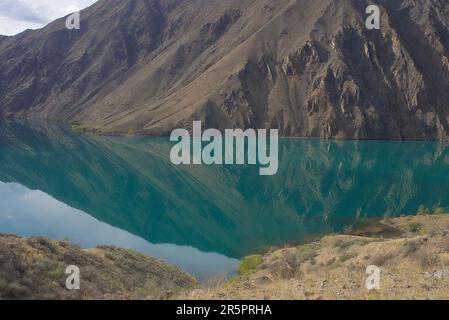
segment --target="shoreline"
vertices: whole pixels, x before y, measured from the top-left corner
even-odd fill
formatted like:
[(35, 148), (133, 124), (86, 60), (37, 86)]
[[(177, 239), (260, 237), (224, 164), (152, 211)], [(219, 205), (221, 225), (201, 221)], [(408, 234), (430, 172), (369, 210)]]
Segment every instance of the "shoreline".
[[(53, 119), (28, 118), (26, 117), (7, 117), (1, 120), (3, 121), (18, 122), (27, 124), (38, 123), (45, 123), (63, 126), (78, 134), (89, 134), (97, 136), (125, 138), (123, 137), (150, 138), (168, 138), (171, 136), (164, 134), (157, 134), (143, 133), (132, 129), (132, 133), (116, 132), (105, 132), (100, 128), (93, 128), (81, 123), (76, 122), (64, 121)], [(279, 139), (290, 140), (318, 140), (325, 141), (348, 142), (418, 142), (441, 143), (449, 143), (449, 136), (446, 140), (444, 139), (390, 139), (367, 138), (363, 139), (341, 138), (335, 137), (325, 138), (313, 136), (291, 136), (279, 135)], [(178, 128), (173, 128), (174, 130)]]
[[(210, 279), (207, 283), (201, 282), (178, 268), (161, 261), (130, 250), (106, 246), (90, 249), (83, 249), (70, 243), (39, 238), (24, 238), (13, 235), (0, 235), (0, 253), (5, 254), (6, 243), (18, 260), (14, 268), (8, 271), (13, 274), (21, 273), (36, 276), (35, 266), (44, 266), (42, 276), (35, 281), (43, 285), (36, 296), (20, 282), (23, 276), (13, 279), (12, 283), (19, 282), (15, 289), (0, 283), (0, 298), (14, 297), (14, 290), (31, 293), (24, 298), (77, 299), (81, 297), (88, 299), (181, 299), (193, 300), (230, 299), (281, 299), (296, 300), (311, 299), (315, 300), (326, 299), (434, 299), (449, 298), (449, 277), (440, 276), (449, 273), (449, 214), (433, 214), (371, 220), (342, 234), (328, 234), (301, 245), (289, 245), (282, 248), (273, 248), (264, 253), (243, 258), (237, 275), (229, 279)], [(74, 264), (81, 262), (81, 276), (86, 269), (90, 276), (82, 278), (84, 285), (80, 292), (69, 292), (63, 287), (65, 276), (60, 263)], [(366, 275), (365, 267), (377, 264), (385, 276), (380, 290), (369, 291), (363, 286)], [(29, 264), (30, 255), (21, 257), (24, 247), (26, 252), (37, 252), (32, 257), (43, 259)], [(98, 283), (99, 278), (106, 282), (108, 272), (116, 273), (115, 279), (110, 279), (111, 283)], [(55, 283), (55, 277), (59, 282), (58, 286), (45, 289), (45, 283)], [(105, 287), (116, 288), (112, 291), (92, 290)], [(147, 276), (152, 285), (140, 285)], [(4, 265), (0, 269), (0, 274), (8, 273)]]

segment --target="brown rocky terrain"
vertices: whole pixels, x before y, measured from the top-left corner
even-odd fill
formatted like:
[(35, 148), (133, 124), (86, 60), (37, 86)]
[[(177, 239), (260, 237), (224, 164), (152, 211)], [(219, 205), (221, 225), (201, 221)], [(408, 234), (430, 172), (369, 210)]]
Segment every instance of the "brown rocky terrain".
[[(167, 134), (175, 127), (190, 127), (193, 119), (202, 120), (210, 127), (279, 128), (282, 135), (330, 138), (370, 139), (446, 139), (449, 131), (449, 10), (447, 0), (278, 0), (102, 0), (81, 12), (81, 30), (65, 30), (65, 19), (57, 20), (41, 30), (27, 31), (14, 37), (0, 38), (0, 114), (4, 117), (24, 117), (54, 119), (75, 123), (107, 133)], [(367, 30), (365, 9), (371, 3), (381, 7), (381, 30)]]

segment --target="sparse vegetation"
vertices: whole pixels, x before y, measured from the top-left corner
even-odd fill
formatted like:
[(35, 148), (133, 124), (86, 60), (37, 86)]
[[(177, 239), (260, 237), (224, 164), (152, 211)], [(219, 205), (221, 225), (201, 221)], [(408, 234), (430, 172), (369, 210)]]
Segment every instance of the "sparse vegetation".
[[(102, 299), (106, 298), (125, 299), (163, 299), (183, 290), (192, 289), (199, 286), (195, 279), (176, 268), (159, 261), (131, 251), (112, 247), (102, 247), (86, 250), (66, 242), (52, 241), (42, 237), (26, 239), (10, 235), (0, 235), (0, 299)], [(65, 270), (68, 265), (76, 265), (81, 269), (82, 285), (81, 290), (70, 291), (65, 288), (66, 275)]]
[[(41, 238), (25, 239), (13, 236), (0, 236), (0, 298), (36, 298), (61, 299), (80, 298), (84, 299), (99, 298), (140, 298), (237, 299), (408, 299), (449, 298), (449, 278), (444, 276), (449, 265), (449, 246), (448, 241), (449, 215), (422, 215), (420, 216), (395, 218), (388, 222), (388, 227), (398, 229), (393, 238), (344, 235), (331, 235), (309, 244), (273, 249), (263, 255), (253, 255), (242, 259), (238, 275), (230, 281), (221, 281), (207, 288), (200, 285), (191, 277), (172, 267), (128, 250), (106, 247), (84, 250), (67, 242), (59, 242)], [(62, 289), (65, 277), (64, 269), (67, 264), (78, 264), (83, 270), (83, 293), (74, 293)], [(374, 264), (382, 269), (382, 288), (374, 294), (367, 291), (363, 284), (366, 278), (366, 268)], [(14, 248), (12, 256), (10, 248)]]
[(350, 248), (353, 244), (354, 243), (350, 241), (346, 241), (342, 239), (337, 239), (334, 244), (334, 247), (339, 249), (343, 251), (344, 250)]
[(250, 255), (252, 256), (245, 257), (241, 262), (239, 268), (239, 275), (244, 276), (244, 275), (248, 275), (256, 271), (257, 267), (262, 263), (262, 256), (260, 255)]
[(423, 224), (418, 222), (412, 222), (408, 224), (408, 230), (413, 233), (415, 233), (420, 232), (423, 228)]
[(303, 263), (303, 262), (311, 260), (315, 258), (318, 254), (316, 250), (310, 245), (302, 245), (297, 248), (297, 255), (299, 263)]
[[(395, 232), (373, 232), (373, 228), (365, 228), (371, 236), (351, 235), (332, 235), (324, 237), (318, 242), (295, 247), (273, 250), (258, 258), (263, 260), (262, 265), (249, 275), (208, 291), (197, 292), (187, 297), (197, 299), (359, 299), (449, 299), (449, 277), (443, 277), (449, 265), (449, 247), (448, 243), (449, 217), (445, 215), (429, 215), (424, 215), (393, 218), (388, 221), (388, 228), (394, 228)], [(381, 267), (382, 281), (381, 289), (373, 293), (366, 290), (364, 285), (366, 278), (366, 268), (370, 265)], [(373, 234), (382, 236), (373, 238)]]
[(345, 262), (351, 259), (356, 257), (357, 255), (357, 253), (353, 252), (347, 252), (343, 253), (339, 258), (339, 261), (344, 263)]
[(431, 213), (430, 209), (427, 208), (423, 205), (421, 205), (418, 210), (418, 213), (416, 213), (420, 216), (426, 215), (430, 215)]
[(442, 215), (446, 214), (446, 210), (443, 208), (437, 208), (434, 212), (435, 215)]
[(372, 258), (371, 263), (373, 265), (375, 265), (379, 267), (385, 266), (388, 262), (398, 256), (393, 252), (381, 252)]
[(416, 252), (420, 247), (420, 241), (416, 240), (407, 240), (403, 248), (403, 253), (404, 257), (407, 257)]

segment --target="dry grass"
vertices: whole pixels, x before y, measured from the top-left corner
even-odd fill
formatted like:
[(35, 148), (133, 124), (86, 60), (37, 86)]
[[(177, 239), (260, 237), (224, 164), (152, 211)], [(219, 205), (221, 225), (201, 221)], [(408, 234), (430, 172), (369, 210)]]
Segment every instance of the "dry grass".
[[(45, 238), (31, 238), (27, 239), (9, 235), (0, 235), (0, 299), (126, 299), (137, 298), (160, 299), (167, 298), (183, 290), (198, 287), (197, 280), (177, 269), (155, 259), (127, 250), (110, 247), (101, 247), (89, 250), (85, 250), (65, 242), (51, 241)], [(79, 267), (81, 272), (81, 291), (70, 291), (65, 288), (66, 275), (65, 270), (68, 265), (75, 265)]]
[[(368, 228), (370, 236), (364, 236), (360, 230), (352, 230), (359, 235), (329, 235), (314, 243), (271, 250), (264, 255), (250, 256), (243, 260), (240, 269), (240, 275), (230, 280), (217, 279), (201, 287), (191, 276), (161, 262), (127, 250), (108, 247), (85, 250), (65, 242), (50, 241), (43, 238), (26, 239), (8, 235), (0, 235), (0, 298), (19, 299), (104, 299), (113, 298), (126, 299), (137, 298), (160, 299), (174, 298), (179, 299), (449, 299), (449, 220), (449, 216), (440, 213), (433, 215), (421, 215), (413, 217), (404, 217), (388, 220), (389, 233), (385, 233), (376, 226), (376, 232)], [(65, 267), (70, 264), (78, 265), (82, 272), (82, 290), (78, 292), (65, 291)], [(374, 264), (381, 269), (381, 290), (369, 291), (365, 288), (366, 267)]]
[[(302, 246), (280, 249), (268, 252), (262, 258), (263, 262), (248, 276), (235, 278), (231, 281), (203, 290), (197, 290), (177, 297), (192, 299), (449, 299), (449, 216), (440, 213), (436, 215), (422, 215), (414, 217), (404, 217), (388, 220), (388, 228), (396, 228), (395, 237), (371, 237), (347, 235), (336, 235), (324, 237), (318, 242)], [(365, 284), (367, 276), (366, 269), (370, 265), (376, 265), (381, 268), (381, 290), (367, 291)]]

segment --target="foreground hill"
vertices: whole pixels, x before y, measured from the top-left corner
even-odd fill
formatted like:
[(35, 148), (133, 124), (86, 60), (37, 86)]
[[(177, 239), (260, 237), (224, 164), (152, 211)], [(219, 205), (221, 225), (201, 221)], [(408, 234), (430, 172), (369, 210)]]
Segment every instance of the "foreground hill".
[[(354, 230), (347, 235), (331, 235), (309, 244), (295, 247), (287, 246), (282, 249), (274, 249), (262, 256), (252, 256), (245, 259), (240, 269), (241, 276), (228, 283), (219, 283), (211, 288), (193, 291), (188, 294), (182, 294), (180, 298), (197, 299), (375, 299), (449, 299), (449, 215), (403, 217), (366, 225), (362, 229)], [(368, 276), (365, 269), (372, 264), (380, 268), (380, 290), (368, 291), (365, 282)]]
[[(102, 0), (81, 12), (81, 30), (66, 30), (65, 19), (57, 20), (41, 30), (25, 32), (14, 37), (0, 38), (0, 115), (11, 117), (23, 116), (55, 119), (79, 123), (107, 133), (167, 134), (175, 127), (190, 127), (192, 119), (204, 120), (209, 127), (280, 128), (282, 135), (366, 139), (445, 139), (449, 131), (449, 10), (446, 0), (335, 0), (244, 0)], [(365, 26), (365, 7), (374, 3), (382, 8), (382, 30), (367, 30)]]
[[(11, 235), (0, 235), (0, 299), (160, 299), (183, 290), (198, 287), (197, 281), (192, 277), (175, 268), (156, 260), (128, 250), (110, 247), (102, 247), (86, 250), (65, 242), (51, 241), (44, 238), (22, 238)], [(66, 277), (65, 271), (68, 265), (75, 265), (80, 268), (81, 276), (81, 290), (70, 291), (65, 288)]]

